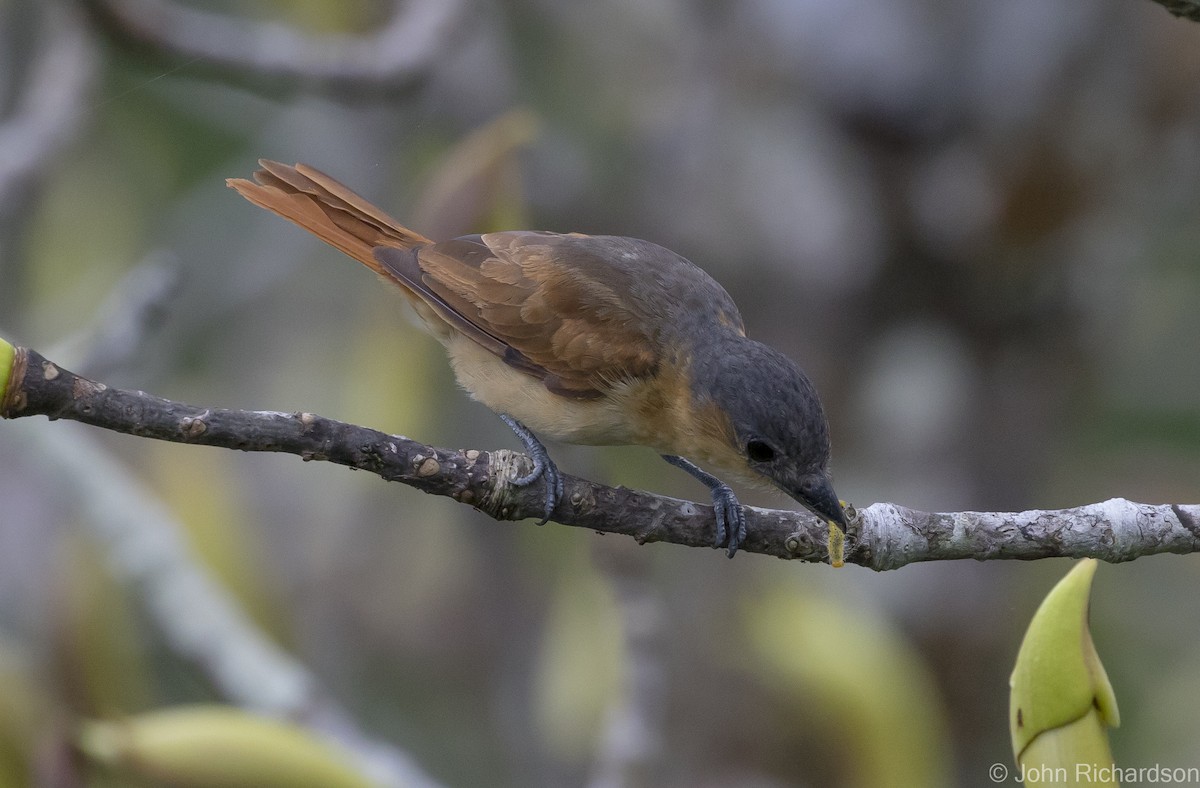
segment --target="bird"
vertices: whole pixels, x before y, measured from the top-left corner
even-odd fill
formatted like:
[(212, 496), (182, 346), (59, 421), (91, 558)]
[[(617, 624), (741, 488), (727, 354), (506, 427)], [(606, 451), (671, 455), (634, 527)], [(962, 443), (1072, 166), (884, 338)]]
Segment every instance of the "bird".
[(520, 230), (482, 233), (436, 241), (410, 229), (333, 178), (306, 164), (288, 165), (262, 158), (252, 180), (231, 177), (226, 184), (252, 203), (293, 222), (398, 286), (431, 334), (444, 346), (459, 385), (498, 415), (518, 437), (532, 461), (532, 470), (510, 481), (520, 487), (544, 481), (543, 523), (551, 519), (563, 495), (562, 476), (537, 435), (576, 445), (647, 445), (709, 488), (715, 514), (715, 545), (732, 557), (747, 538), (746, 514), (731, 487), (706, 467), (750, 484), (777, 488), (844, 533), (848, 523), (828, 472), (831, 451), (828, 422), (815, 386), (791, 358), (747, 336), (740, 312), (725, 289), (693, 262), (655, 243), (628, 237)]

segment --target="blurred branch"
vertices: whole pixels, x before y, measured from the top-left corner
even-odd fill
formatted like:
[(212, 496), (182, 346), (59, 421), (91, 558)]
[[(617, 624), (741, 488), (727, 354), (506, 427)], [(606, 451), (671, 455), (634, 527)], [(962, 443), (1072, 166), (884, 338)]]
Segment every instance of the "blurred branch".
[(1200, 0), (1154, 0), (1164, 7), (1173, 15), (1196, 22), (1200, 22)]
[(120, 33), (178, 57), (270, 76), (314, 82), (394, 87), (415, 78), (432, 66), (437, 56), (447, 50), (447, 40), (463, 9), (463, 0), (394, 0), (390, 19), (376, 31), (361, 35), (332, 34), (310, 35), (278, 23), (256, 23), (240, 18), (210, 13), (165, 0), (85, 0), (101, 18)]
[(135, 590), (154, 624), (175, 653), (197, 666), (225, 700), (251, 710), (291, 720), (327, 738), (347, 752), (361, 771), (381, 785), (435, 787), (401, 750), (370, 738), (322, 688), (310, 671), (264, 636), (223, 587), (219, 585), (201, 565), (182, 536), (184, 528), (154, 495), (123, 469), (93, 437), (81, 428), (66, 424), (67, 429), (41, 434), (25, 433), (27, 450), (39, 452), (53, 464), (58, 478), (88, 505), (87, 521), (101, 545), (116, 579)]
[(29, 202), (29, 189), (58, 152), (75, 137), (81, 127), (87, 107), (86, 97), (98, 71), (98, 56), (93, 40), (89, 37), (80, 9), (59, 0), (47, 0), (36, 4), (41, 17), (38, 40), (22, 85), (12, 91), (17, 97), (12, 110), (0, 122), (0, 266), (13, 259), (11, 252), (3, 247), (6, 239), (16, 237), (9, 225)]
[[(243, 450), (293, 453), (306, 460), (324, 460), (360, 469), (471, 505), (498, 520), (518, 520), (541, 515), (543, 503), (540, 485), (516, 487), (509, 481), (532, 468), (528, 456), (508, 451), (453, 451), (310, 414), (199, 408), (134, 391), (110, 388), (68, 372), (30, 349), (15, 348), (6, 387), (0, 400), (0, 418), (16, 418), (35, 415), (69, 419), (141, 437)], [(846, 560), (877, 570), (893, 569), (918, 561), (972, 558), (982, 560), (1088, 556), (1114, 562), (1160, 553), (1189, 553), (1200, 550), (1200, 505), (1146, 505), (1117, 499), (1073, 509), (1011, 513), (924, 513), (890, 504), (876, 504), (864, 510), (847, 509), (851, 520)], [(565, 493), (552, 518), (561, 524), (632, 536), (641, 543), (660, 541), (696, 547), (713, 545), (713, 517), (711, 507), (639, 491), (606, 486), (564, 475)], [(811, 562), (826, 562), (827, 525), (807, 513), (746, 507), (749, 535), (742, 550)]]
[(521, 212), (520, 177), (516, 154), (534, 140), (538, 133), (536, 116), (528, 109), (518, 108), (499, 115), (458, 142), (443, 156), (430, 181), (423, 190), (421, 199), (413, 217), (413, 226), (419, 227), (432, 238), (451, 238), (473, 232), (482, 226), (502, 227), (525, 226), (521, 216), (506, 215)]
[[(55, 467), (55, 478), (78, 496), (90, 515), (84, 518), (117, 580), (132, 590), (170, 649), (206, 676), (221, 698), (244, 708), (290, 720), (337, 744), (375, 785), (437, 787), (399, 747), (371, 738), (342, 706), (324, 690), (309, 669), (271, 641), (244, 613), (234, 598), (208, 572), (187, 543), (183, 527), (154, 494), (133, 477), (84, 427), (68, 425), (45, 435), (28, 430), (15, 430), (17, 440), (25, 439), (25, 451), (39, 453)], [(89, 369), (117, 369), (139, 353), (158, 327), (179, 287), (181, 274), (171, 255), (158, 253), (131, 270), (113, 290), (91, 325), (75, 338), (59, 344), (54, 353), (74, 358)]]
[[(68, 425), (47, 435), (24, 431), (28, 451), (40, 453), (55, 466), (55, 479), (64, 480), (89, 511), (85, 520), (117, 580), (131, 589), (174, 654), (189, 662), (207, 678), (221, 698), (244, 708), (290, 720), (337, 744), (363, 774), (379, 785), (437, 788), (404, 751), (367, 735), (345, 709), (323, 689), (309, 669), (271, 641), (244, 612), (233, 597), (209, 573), (187, 543), (183, 527), (154, 494), (123, 468), (95, 437), (81, 426)], [(135, 356), (155, 331), (179, 287), (181, 274), (170, 255), (159, 253), (131, 270), (113, 290), (91, 325), (76, 338), (60, 343), (55, 352), (75, 358), (88, 369), (116, 369)]]
[(662, 768), (666, 721), (668, 670), (666, 665), (668, 606), (658, 586), (648, 578), (648, 562), (641, 550), (636, 556), (624, 552), (602, 551), (598, 563), (610, 581), (620, 613), (623, 639), (625, 673), (620, 693), (608, 710), (603, 735), (587, 788), (612, 788), (657, 784), (656, 771)]
[(159, 252), (152, 255), (126, 273), (112, 290), (112, 294), (101, 306), (96, 320), (77, 334), (57, 344), (53, 349), (54, 356), (78, 359), (75, 363), (95, 377), (109, 374), (124, 365), (143, 350), (146, 340), (160, 329), (179, 290), (183, 277), (176, 260), (169, 253)]
[(21, 193), (32, 177), (64, 145), (74, 137), (86, 107), (85, 96), (97, 72), (97, 52), (88, 36), (79, 11), (56, 0), (38, 4), (42, 15), (41, 45), (35, 52), (15, 108), (0, 124), (0, 212), (4, 212), (10, 202)]

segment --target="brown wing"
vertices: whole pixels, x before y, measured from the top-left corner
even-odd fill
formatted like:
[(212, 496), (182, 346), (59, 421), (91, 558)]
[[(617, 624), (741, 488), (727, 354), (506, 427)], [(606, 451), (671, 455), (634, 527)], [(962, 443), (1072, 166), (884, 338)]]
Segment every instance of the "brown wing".
[(662, 352), (661, 338), (633, 289), (630, 273), (609, 260), (601, 237), (518, 231), (464, 237), (408, 251), (376, 249), (376, 257), (390, 272), (420, 294), (444, 318), (519, 369), (541, 378), (549, 390), (568, 397), (587, 398), (600, 396), (616, 382), (646, 377), (655, 372)]
[(254, 181), (231, 179), (227, 183), (253, 203), (283, 216), (403, 287), (447, 324), (513, 366), (542, 381), (550, 391), (574, 398), (597, 398), (616, 382), (653, 375), (663, 351), (663, 333), (672, 329), (674, 320), (706, 315), (741, 332), (737, 309), (722, 288), (688, 262), (661, 247), (634, 239), (517, 231), (467, 237), (437, 243), (407, 228), (334, 179), (304, 164), (291, 166), (263, 159)]

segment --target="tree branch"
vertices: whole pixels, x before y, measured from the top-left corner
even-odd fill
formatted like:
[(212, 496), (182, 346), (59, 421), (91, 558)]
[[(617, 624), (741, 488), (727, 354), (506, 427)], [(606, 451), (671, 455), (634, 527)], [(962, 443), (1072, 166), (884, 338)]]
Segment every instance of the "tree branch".
[(1196, 0), (1154, 0), (1168, 10), (1174, 16), (1187, 19), (1196, 22), (1200, 22), (1200, 1)]
[(166, 0), (86, 0), (100, 19), (133, 39), (189, 60), (286, 79), (345, 86), (370, 86), (394, 88), (424, 74), (447, 45), (447, 41), (465, 5), (461, 0), (394, 0), (389, 20), (372, 32), (361, 35), (309, 35), (279, 23), (257, 23), (244, 19), (202, 11)]
[[(365, 471), (474, 506), (495, 519), (511, 521), (540, 516), (543, 504), (540, 486), (516, 487), (509, 481), (531, 469), (529, 457), (510, 451), (450, 450), (311, 414), (200, 408), (134, 391), (114, 389), (71, 373), (29, 349), (14, 348), (5, 388), (0, 393), (0, 418), (40, 415), (69, 419), (136, 436), (249, 451), (287, 452), (308, 460), (325, 460)], [(851, 508), (845, 560), (881, 571), (920, 561), (972, 558), (979, 560), (1090, 556), (1115, 563), (1157, 553), (1191, 553), (1200, 549), (1200, 505), (1146, 505), (1115, 499), (1072, 509), (1010, 513), (925, 513), (890, 504), (876, 504), (862, 511)], [(713, 545), (712, 507), (639, 491), (610, 487), (564, 475), (564, 496), (551, 519), (561, 524), (632, 536), (640, 543), (661, 541), (695, 547)], [(827, 562), (827, 525), (807, 513), (746, 507), (749, 534), (742, 550), (810, 562)]]

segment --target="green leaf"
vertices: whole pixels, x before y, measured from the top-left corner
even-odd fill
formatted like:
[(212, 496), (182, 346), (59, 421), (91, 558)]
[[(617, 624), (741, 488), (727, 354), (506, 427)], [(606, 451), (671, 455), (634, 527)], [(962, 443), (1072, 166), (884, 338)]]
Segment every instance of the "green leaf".
[(1107, 767), (1112, 764), (1106, 728), (1119, 726), (1119, 715), (1114, 692), (1091, 639), (1087, 621), (1090, 590), (1097, 563), (1093, 558), (1080, 561), (1049, 593), (1034, 616), (1024, 637), (1010, 681), (1010, 729), (1014, 754), (1023, 771), (1063, 767), (1074, 776), (1077, 763)]
[(92, 761), (107, 767), (115, 776), (148, 778), (180, 788), (243, 788), (369, 788), (371, 782), (351, 767), (342, 751), (293, 724), (252, 714), (235, 708), (212, 705), (198, 705), (163, 709), (113, 721), (84, 721), (78, 737), (79, 750)]
[(0, 401), (4, 398), (11, 374), (12, 368), (14, 362), (15, 350), (11, 344), (0, 338)]

